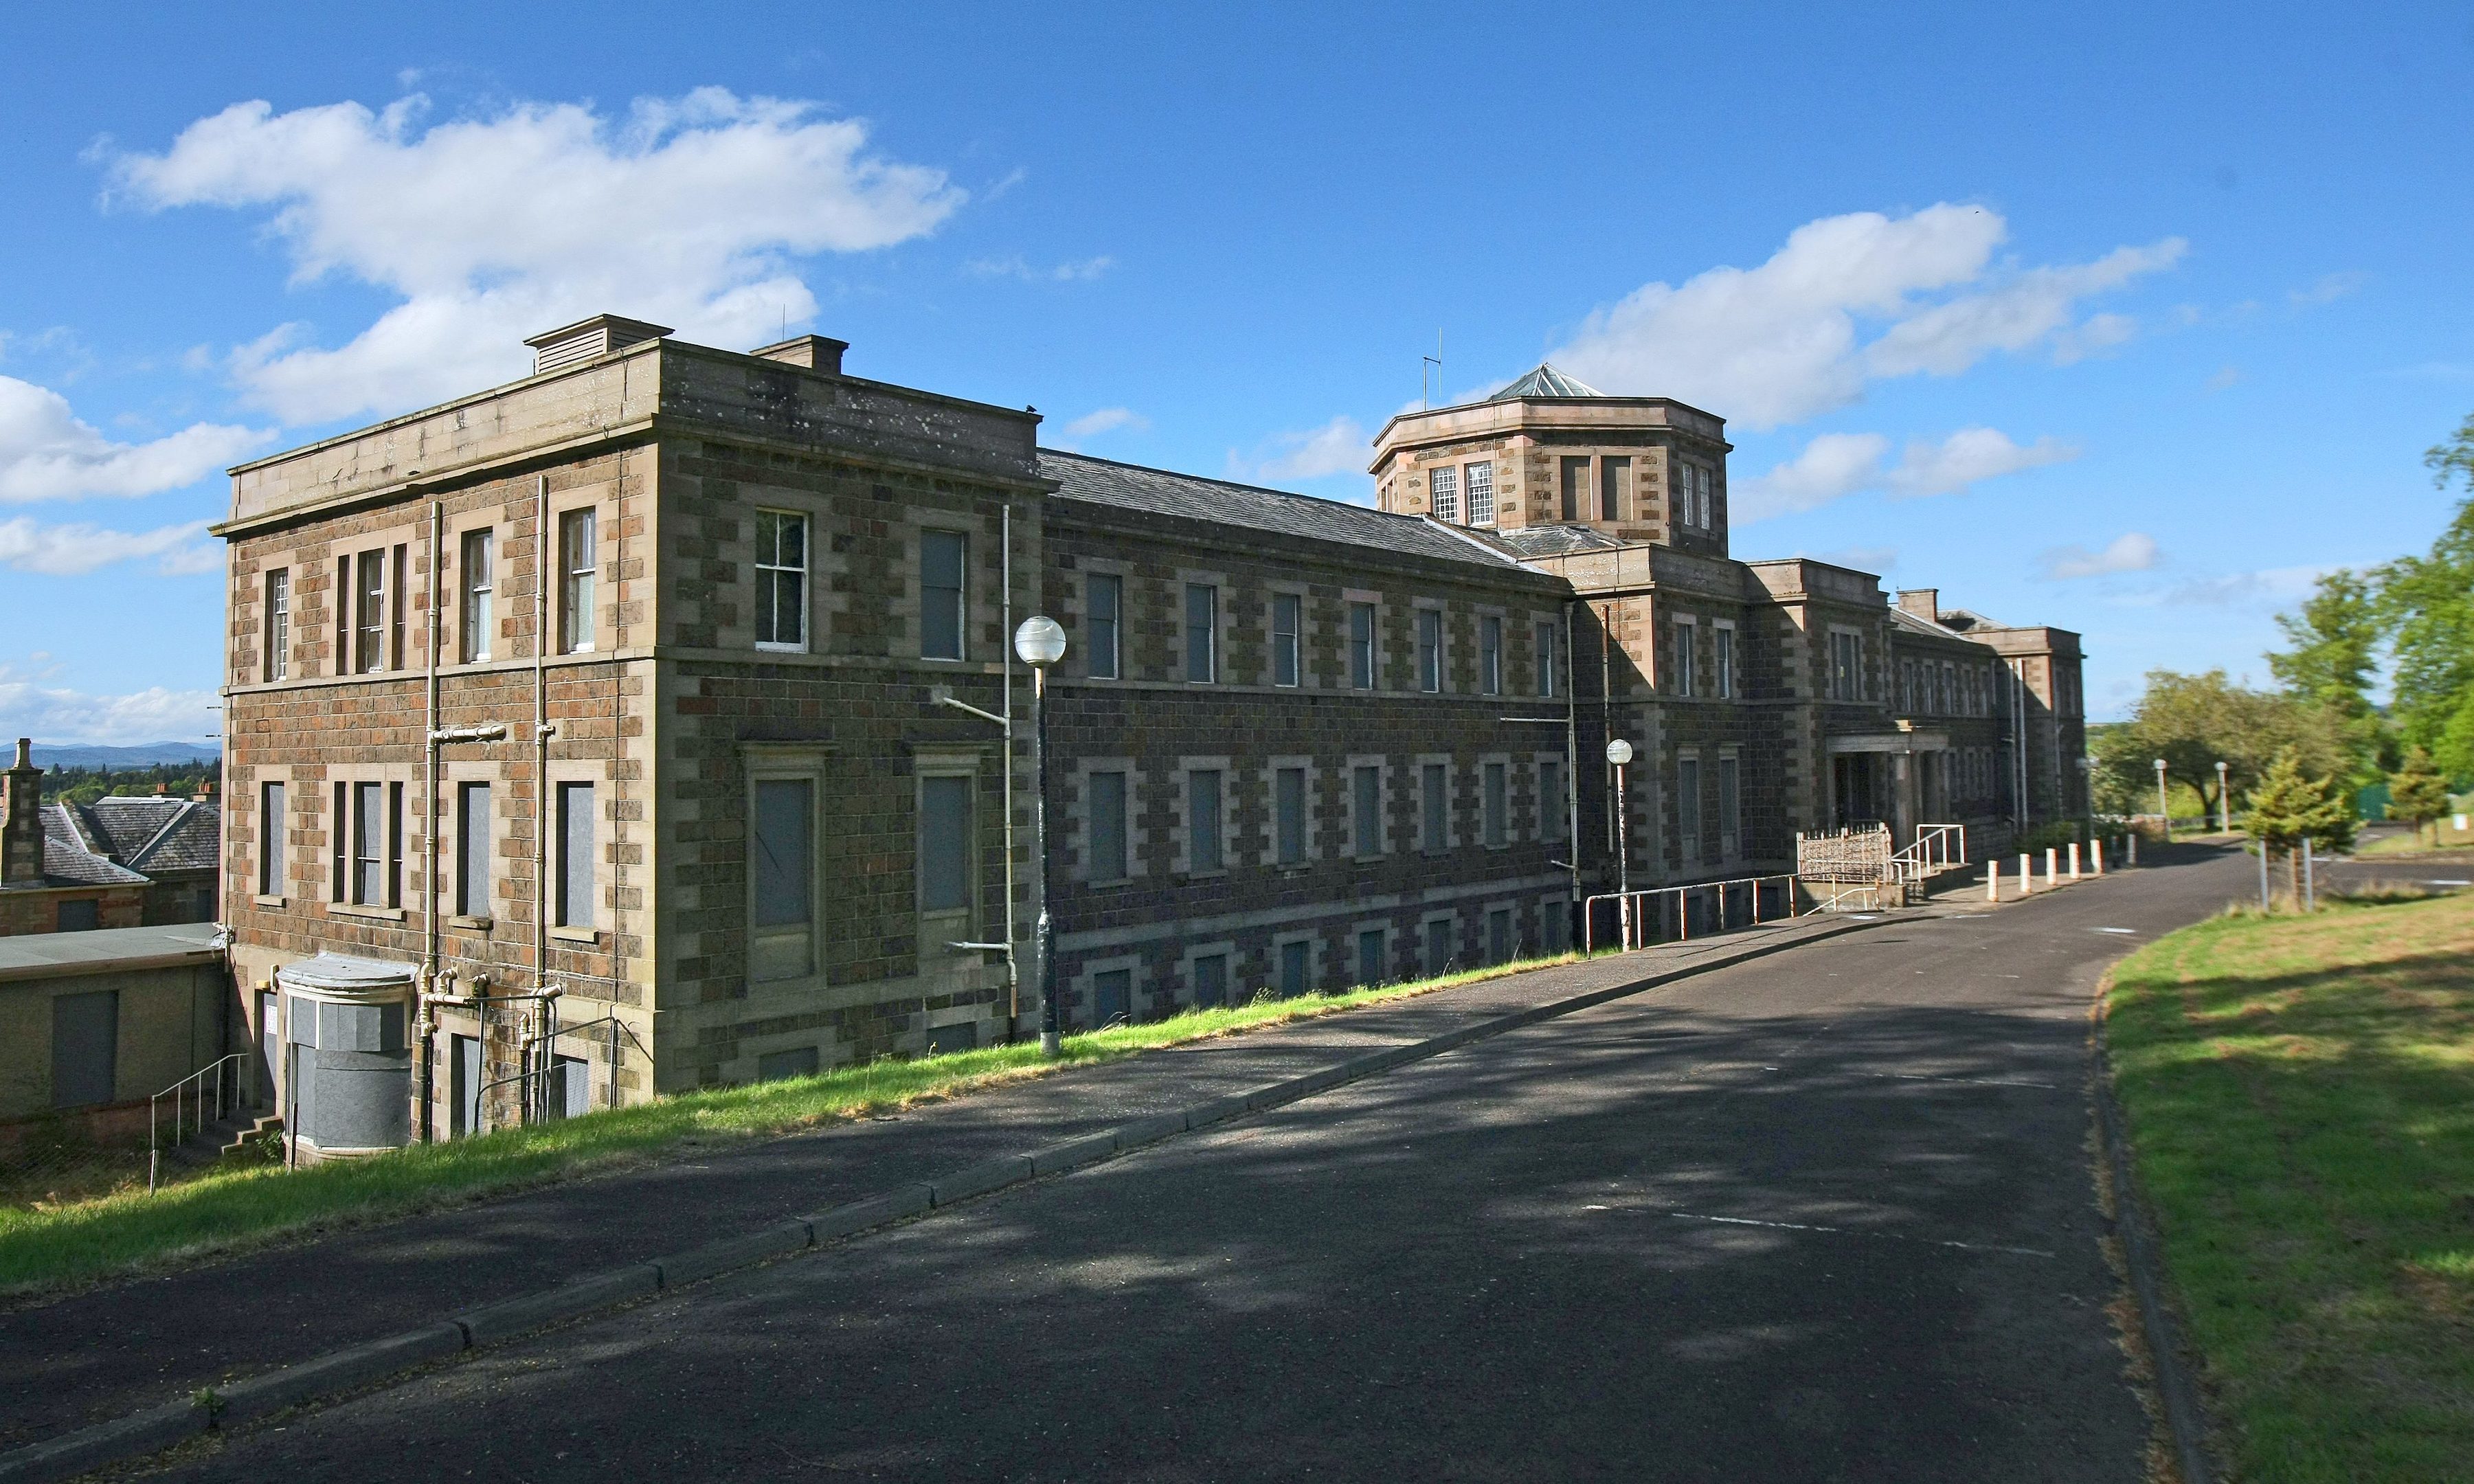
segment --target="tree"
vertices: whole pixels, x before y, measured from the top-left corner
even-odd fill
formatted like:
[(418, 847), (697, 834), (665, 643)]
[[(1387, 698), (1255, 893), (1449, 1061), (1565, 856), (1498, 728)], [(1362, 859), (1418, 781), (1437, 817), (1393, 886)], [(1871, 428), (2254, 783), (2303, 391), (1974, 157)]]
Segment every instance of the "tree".
[(2171, 778), (2195, 788), (2209, 813), (2219, 809), (2217, 763), (2227, 763), (2230, 786), (2237, 793), (2256, 784), (2279, 750), (2293, 748), (2305, 767), (2317, 774), (2351, 774), (2354, 758), (2341, 717), (2318, 706), (2232, 684), (2221, 669), (2192, 675), (2158, 669), (2147, 674), (2146, 688), (2129, 721), (2090, 740), (2099, 792), (2109, 798), (2147, 800), (2154, 798), (2153, 760), (2164, 758)]
[(2294, 700), (2325, 711), (2335, 718), (2352, 755), (2354, 782), (2368, 783), (2379, 775), (2384, 727), (2367, 695), (2381, 639), (2381, 611), (2372, 582), (2360, 573), (2342, 569), (2317, 577), (2314, 594), (2296, 612), (2278, 615), (2277, 621), (2294, 647), (2266, 656), (2272, 672)]
[(2416, 745), (2409, 751), (2400, 769), (2390, 776), (2389, 811), (2413, 824), (2418, 839), (2423, 826), (2450, 813), (2451, 802), (2446, 779), (2440, 774), (2429, 751)]
[(2304, 771), (2298, 750), (2290, 746), (2279, 751), (2247, 797), (2244, 829), (2268, 857), (2280, 851), (2285, 854), (2292, 896), (2300, 898), (2299, 850), (2306, 839), (2321, 852), (2340, 852), (2351, 846), (2356, 823), (2351, 800), (2341, 781), (2333, 776), (2311, 777)]
[[(2442, 769), (2456, 776), (2474, 775), (2474, 498), (2463, 501), (2426, 555), (2401, 557), (2374, 571), (2377, 614), (2392, 646), (2393, 710), (2406, 743), (2428, 747)], [(2428, 450), (2425, 460), (2440, 489), (2462, 479), (2474, 491), (2474, 416), (2468, 417), (2450, 441)]]

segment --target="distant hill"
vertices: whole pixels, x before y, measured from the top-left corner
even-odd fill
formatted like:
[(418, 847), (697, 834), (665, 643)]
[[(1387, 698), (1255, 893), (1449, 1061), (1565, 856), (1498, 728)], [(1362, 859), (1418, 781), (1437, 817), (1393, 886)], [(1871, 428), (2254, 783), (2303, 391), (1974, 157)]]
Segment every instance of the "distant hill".
[(122, 746), (34, 743), (31, 757), (36, 766), (47, 768), (54, 766), (117, 769), (149, 767), (158, 764), (182, 765), (219, 762), (222, 753), (216, 745), (175, 741)]

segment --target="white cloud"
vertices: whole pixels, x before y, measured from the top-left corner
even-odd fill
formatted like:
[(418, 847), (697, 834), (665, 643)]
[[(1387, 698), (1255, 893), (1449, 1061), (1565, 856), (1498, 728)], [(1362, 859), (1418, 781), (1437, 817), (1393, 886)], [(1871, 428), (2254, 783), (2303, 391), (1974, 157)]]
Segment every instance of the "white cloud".
[(1886, 436), (1871, 433), (1816, 435), (1794, 459), (1775, 465), (1767, 474), (1738, 478), (1732, 483), (1730, 518), (1740, 524), (1813, 509), (1855, 493), (1879, 489), (1904, 499), (1961, 492), (1977, 482), (2076, 457), (2077, 450), (2049, 437), (2023, 447), (1996, 428), (1977, 427), (1959, 430), (1939, 442), (1910, 441), (1895, 465), (1885, 463), (1891, 446)]
[(1063, 262), (1048, 268), (1036, 268), (1019, 255), (1006, 257), (975, 259), (964, 264), (964, 271), (981, 278), (1007, 278), (1035, 282), (1046, 281), (1066, 282), (1095, 280), (1113, 266), (1113, 258), (1104, 255)]
[(1251, 460), (1242, 459), (1232, 450), (1228, 458), (1232, 475), (1262, 480), (1308, 480), (1345, 474), (1363, 474), (1370, 456), (1370, 435), (1352, 418), (1343, 415), (1313, 430), (1276, 434)]
[(1121, 429), (1139, 431), (1150, 427), (1149, 421), (1127, 407), (1118, 406), (1099, 409), (1063, 425), (1060, 431), (1069, 438), (1087, 438)]
[(2068, 580), (2152, 570), (2162, 561), (2162, 551), (2153, 537), (2134, 531), (2120, 536), (2097, 552), (2075, 544), (2048, 549), (2040, 556), (2041, 575), (2050, 580)]
[(85, 524), (46, 525), (23, 517), (0, 522), (0, 567), (53, 575), (75, 575), (122, 561), (158, 557), (158, 571), (170, 575), (221, 570), (223, 559), (222, 547), (200, 542), (209, 523), (203, 521), (140, 532), (121, 532)]
[(75, 418), (67, 401), (50, 389), (0, 375), (0, 502), (24, 502), (102, 496), (139, 497), (181, 487), (208, 475), (267, 442), (274, 434), (239, 426), (201, 424), (144, 445), (113, 443), (93, 426)]
[[(1609, 393), (1674, 396), (1756, 428), (1794, 423), (1855, 401), (1870, 379), (1920, 374), (1953, 375), (1994, 352), (2023, 353), (2045, 343), (2066, 357), (2126, 337), (2132, 324), (2117, 314), (2074, 325), (2076, 302), (2171, 264), (2185, 249), (2180, 239), (2118, 250), (2089, 264), (2022, 269), (1995, 265), (1992, 255), (2008, 231), (2001, 216), (1985, 208), (1942, 204), (1898, 219), (1868, 211), (1820, 219), (1798, 228), (1777, 253), (1757, 268), (1710, 268), (1679, 286), (1654, 281), (1594, 313), (1549, 358)], [(1886, 326), (1867, 343), (1860, 327)]]
[(2288, 292), (2288, 302), (2294, 307), (2307, 307), (2328, 303), (2348, 296), (2362, 288), (2368, 280), (2368, 275), (2358, 270), (2327, 274), (2306, 288)]
[(813, 317), (817, 303), (789, 261), (797, 255), (879, 249), (933, 231), (965, 198), (939, 171), (870, 156), (863, 123), (815, 117), (814, 106), (706, 87), (675, 99), (639, 99), (622, 118), (604, 118), (584, 105), (520, 103), (494, 116), (420, 126), (428, 100), (413, 95), (376, 112), (354, 102), (277, 112), (264, 101), (238, 104), (186, 127), (161, 155), (120, 155), (111, 171), (117, 193), (140, 207), (267, 207), (302, 283), (337, 276), (385, 288), (401, 301), (340, 348), (314, 345), (305, 327), (286, 326), (234, 354), (231, 367), (252, 400), (297, 423), (419, 405), (524, 373), (522, 336), (601, 311), (653, 319), (708, 343), (752, 344)]
[(128, 694), (91, 694), (65, 689), (47, 688), (0, 665), (0, 737), (31, 737), (43, 742), (123, 745), (166, 741), (203, 741), (221, 729), (215, 693), (210, 690), (174, 691), (158, 687)]

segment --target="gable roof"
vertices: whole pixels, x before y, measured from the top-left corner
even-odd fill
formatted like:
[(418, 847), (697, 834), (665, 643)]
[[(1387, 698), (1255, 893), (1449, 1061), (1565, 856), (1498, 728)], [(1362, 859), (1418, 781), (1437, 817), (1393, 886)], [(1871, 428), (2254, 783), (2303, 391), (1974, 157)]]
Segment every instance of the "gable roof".
[(1606, 395), (1546, 362), (1542, 363), (1485, 401), (1492, 401), (1542, 398), (1598, 398)]
[(88, 842), (85, 824), (75, 805), (57, 800), (41, 811), (44, 832), (43, 874), (47, 885), (73, 886), (148, 885), (150, 878), (114, 863)]
[(1528, 571), (1519, 562), (1421, 518), (1393, 514), (1351, 503), (1043, 449), (1037, 450), (1041, 474), (1058, 484), (1055, 498), (1206, 522), (1241, 529), (1276, 533), (1502, 571)]

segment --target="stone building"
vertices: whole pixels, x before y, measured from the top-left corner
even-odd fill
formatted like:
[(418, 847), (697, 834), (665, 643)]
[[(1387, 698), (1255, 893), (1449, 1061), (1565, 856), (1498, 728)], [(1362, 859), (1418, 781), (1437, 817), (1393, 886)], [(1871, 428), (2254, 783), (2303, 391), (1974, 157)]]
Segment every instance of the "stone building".
[(41, 798), (42, 772), (31, 762), (31, 741), (19, 738), (14, 764), (0, 776), (0, 937), (213, 921), (217, 913), (220, 813), (211, 786), (191, 799), (165, 795), (108, 796), (86, 803)]
[[(1030, 676), (1010, 654), (1011, 626), (1039, 610), (1064, 624), (1070, 647), (1050, 682), (1048, 811), (1060, 992), (1076, 1026), (1280, 988), (1332, 987), (1562, 947), (1576, 899), (1615, 880), (1603, 741), (1622, 734), (1641, 750), (1621, 813), (1633, 882), (1691, 882), (1783, 869), (1799, 831), (1862, 818), (2007, 825), (2017, 814), (2015, 665), (2045, 677), (2026, 702), (2061, 747), (2075, 748), (2077, 654), (2068, 636), (1888, 604), (1873, 576), (1810, 561), (1741, 564), (1727, 554), (1723, 424), (1671, 401), (1600, 397), (1546, 367), (1490, 402), (1395, 418), (1376, 445), (1377, 510), (1038, 449), (1035, 415), (849, 376), (841, 343), (810, 335), (745, 354), (678, 342), (659, 327), (605, 316), (538, 337), (532, 377), (236, 469), (231, 518), (225, 893), (251, 1024), (323, 1073), (370, 1057), (405, 1069), (415, 1128), (443, 1135), (511, 1117), (520, 1087), (544, 1113), (1013, 1035), (1036, 1017)], [(2073, 812), (2072, 770), (2026, 761), (2033, 815)]]

